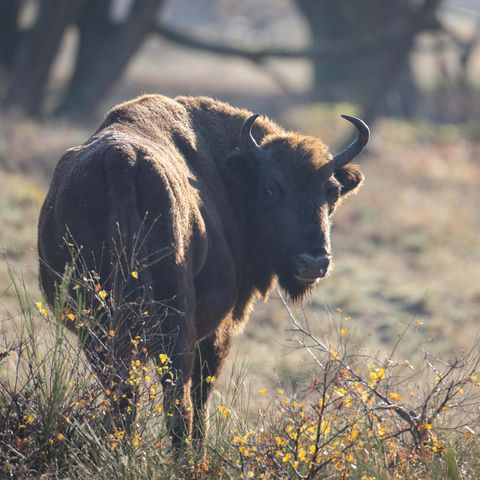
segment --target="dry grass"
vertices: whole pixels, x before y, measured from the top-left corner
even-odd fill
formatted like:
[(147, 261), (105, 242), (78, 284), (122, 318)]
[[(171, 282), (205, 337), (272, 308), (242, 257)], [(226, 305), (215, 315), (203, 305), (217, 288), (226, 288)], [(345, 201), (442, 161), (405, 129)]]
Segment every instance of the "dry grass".
[[(65, 324), (88, 330), (84, 307), (77, 309), (65, 298), (66, 284), (61, 287), (57, 308), (52, 313), (37, 302), (36, 307), (17, 277), (12, 278), (24, 330), (14, 339), (6, 338), (0, 348), (0, 468), (7, 478), (42, 478), (145, 479), (177, 478), (208, 479), (260, 478), (269, 479), (305, 479), (334, 478), (367, 480), (376, 479), (475, 479), (480, 472), (478, 442), (480, 391), (478, 342), (468, 354), (447, 363), (430, 354), (425, 354), (423, 366), (415, 373), (396, 357), (398, 345), (406, 338), (407, 327), (398, 343), (386, 357), (358, 354), (345, 325), (335, 322), (337, 335), (322, 340), (312, 332), (308, 320), (298, 320), (285, 302), (283, 307), (289, 316), (290, 336), (311, 361), (310, 373), (298, 377), (298, 390), (267, 387), (246, 394), (245, 372), (235, 366), (210, 407), (210, 428), (204, 453), (188, 449), (178, 457), (170, 450), (160, 398), (160, 377), (170, 373), (170, 361), (167, 355), (160, 353), (160, 363), (155, 366), (150, 362), (145, 339), (140, 336), (131, 339), (132, 358), (128, 378), (118, 378), (108, 388), (99, 385), (75, 342), (65, 329)], [(109, 414), (115, 410), (116, 393), (124, 382), (138, 387), (141, 395), (135, 404), (139, 413), (132, 431)], [(90, 294), (97, 295), (94, 282), (82, 285)], [(44, 324), (45, 334), (38, 334), (38, 323)], [(107, 299), (98, 308), (110, 308)]]

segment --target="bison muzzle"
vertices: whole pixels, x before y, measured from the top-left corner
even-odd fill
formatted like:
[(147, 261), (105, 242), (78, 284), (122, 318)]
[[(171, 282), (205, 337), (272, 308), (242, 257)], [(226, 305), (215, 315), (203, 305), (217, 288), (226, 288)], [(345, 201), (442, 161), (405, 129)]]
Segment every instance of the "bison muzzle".
[[(319, 139), (286, 131), (269, 119), (209, 98), (179, 97), (172, 99), (158, 95), (146, 95), (114, 107), (94, 135), (84, 144), (67, 151), (58, 164), (40, 215), (38, 243), (41, 285), (47, 300), (53, 306), (68, 264), (93, 275), (111, 300), (97, 325), (83, 340), (86, 355), (106, 389), (114, 372), (117, 379), (128, 378), (133, 353), (131, 342), (139, 337), (144, 343), (144, 357), (156, 361), (160, 372), (167, 354), (171, 361), (170, 376), (161, 376), (168, 427), (175, 446), (182, 446), (189, 437), (201, 439), (205, 429), (206, 407), (212, 387), (211, 377), (217, 377), (228, 354), (233, 334), (242, 329), (257, 298), (266, 297), (276, 281), (294, 302), (303, 301), (316, 283), (330, 271), (332, 255), (330, 236), (331, 215), (342, 200), (357, 190), (364, 179), (359, 167), (350, 163), (368, 143), (369, 128), (356, 117), (343, 116), (359, 130), (356, 141), (334, 157)], [(135, 402), (136, 386), (124, 381), (118, 407), (124, 413)], [(114, 328), (114, 355), (107, 354), (104, 338)], [(71, 286), (68, 297), (75, 301), (79, 290)], [(72, 254), (72, 245), (77, 246), (80, 254)]]

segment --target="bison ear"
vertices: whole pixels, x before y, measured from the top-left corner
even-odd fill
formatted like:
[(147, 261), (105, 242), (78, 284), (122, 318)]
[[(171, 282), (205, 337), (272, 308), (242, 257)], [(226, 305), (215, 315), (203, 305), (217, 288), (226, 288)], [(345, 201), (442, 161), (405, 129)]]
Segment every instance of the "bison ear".
[(236, 150), (228, 155), (222, 164), (221, 171), (223, 178), (230, 184), (245, 190), (252, 186), (257, 175), (258, 169), (258, 165), (257, 160), (244, 154), (238, 150)]
[(335, 177), (341, 185), (341, 196), (345, 197), (355, 193), (360, 187), (364, 180), (364, 176), (360, 169), (358, 165), (354, 164), (348, 164), (336, 170), (334, 174)]

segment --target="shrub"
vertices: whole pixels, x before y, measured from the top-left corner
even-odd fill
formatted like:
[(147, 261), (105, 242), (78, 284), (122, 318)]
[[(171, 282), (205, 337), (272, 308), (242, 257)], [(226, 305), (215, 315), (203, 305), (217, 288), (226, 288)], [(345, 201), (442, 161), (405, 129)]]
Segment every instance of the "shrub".
[[(480, 356), (478, 341), (468, 354), (447, 362), (425, 353), (423, 367), (414, 369), (409, 363), (395, 361), (396, 346), (385, 359), (351, 352), (350, 334), (341, 321), (336, 327), (337, 335), (329, 344), (313, 334), (307, 320), (300, 322), (284, 301), (291, 318), (290, 336), (310, 355), (315, 367), (315, 375), (293, 394), (272, 385), (248, 397), (244, 390), (246, 370), (237, 366), (210, 408), (211, 425), (204, 451), (192, 448), (179, 457), (172, 453), (166, 432), (159, 377), (169, 371), (169, 358), (164, 356), (160, 373), (148, 361), (140, 335), (131, 339), (131, 351), (139, 353), (130, 366), (128, 379), (117, 380), (136, 383), (140, 390), (139, 400), (131, 407), (139, 410), (132, 429), (112, 421), (111, 411), (115, 402), (115, 385), (101, 387), (83, 354), (80, 341), (69, 333), (71, 326), (88, 329), (84, 305), (69, 305), (66, 291), (72, 276), (67, 276), (59, 291), (59, 300), (53, 311), (30, 299), (21, 280), (11, 277), (18, 301), (22, 326), (15, 337), (5, 335), (0, 354), (0, 468), (5, 478), (83, 478), (87, 479), (234, 478), (348, 478), (364, 480), (390, 478), (477, 478), (480, 471), (479, 459)], [(82, 288), (90, 288), (98, 295), (102, 290), (96, 283), (87, 279)], [(115, 337), (106, 326), (106, 337)]]

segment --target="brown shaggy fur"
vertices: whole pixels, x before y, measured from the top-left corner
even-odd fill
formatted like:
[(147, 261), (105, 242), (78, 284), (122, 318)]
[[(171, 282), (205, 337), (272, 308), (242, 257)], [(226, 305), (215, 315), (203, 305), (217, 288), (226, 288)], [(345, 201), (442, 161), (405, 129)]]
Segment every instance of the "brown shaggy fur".
[[(209, 98), (179, 97), (172, 99), (158, 95), (146, 95), (114, 107), (97, 131), (85, 144), (68, 150), (58, 164), (40, 216), (38, 241), (41, 285), (50, 304), (54, 304), (57, 285), (71, 256), (66, 240), (67, 235), (80, 246), (85, 269), (98, 271), (102, 287), (110, 289), (117, 305), (126, 297), (131, 310), (124, 308), (115, 363), (120, 375), (127, 376), (131, 358), (130, 339), (139, 334), (145, 336), (146, 347), (152, 359), (162, 352), (170, 354), (175, 375), (174, 383), (164, 381), (164, 395), (167, 412), (176, 404), (170, 424), (174, 443), (180, 446), (191, 431), (193, 416), (194, 437), (202, 437), (206, 407), (212, 384), (204, 381), (209, 374), (217, 377), (228, 353), (234, 332), (241, 330), (249, 316), (254, 300), (267, 295), (276, 278), (293, 300), (301, 301), (314, 285), (295, 281), (295, 256), (303, 252), (330, 251), (330, 216), (341, 198), (356, 190), (364, 178), (356, 165), (346, 165), (326, 179), (320, 167), (331, 159), (327, 147), (318, 139), (287, 132), (266, 117), (260, 117), (254, 124), (253, 135), (268, 154), (263, 162), (256, 161), (240, 150), (239, 133), (243, 122), (252, 113)], [(108, 381), (101, 359), (102, 348), (93, 336), (85, 341), (86, 352), (103, 381)], [(146, 321), (137, 322), (131, 304), (137, 302), (150, 312)], [(127, 273), (137, 269), (140, 277), (134, 281)], [(117, 257), (124, 258), (112, 274)], [(123, 287), (117, 285), (119, 276), (123, 279)]]

